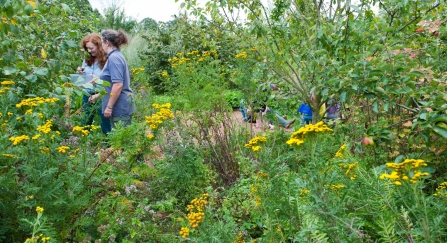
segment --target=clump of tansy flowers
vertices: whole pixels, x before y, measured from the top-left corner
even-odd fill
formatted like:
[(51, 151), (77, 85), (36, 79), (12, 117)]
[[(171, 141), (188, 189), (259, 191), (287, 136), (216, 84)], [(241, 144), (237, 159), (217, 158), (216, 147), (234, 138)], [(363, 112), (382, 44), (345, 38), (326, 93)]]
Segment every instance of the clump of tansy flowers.
[(298, 146), (304, 143), (304, 141), (305, 137), (313, 134), (329, 132), (334, 131), (321, 121), (315, 124), (309, 124), (303, 127), (299, 128), (299, 130), (293, 133), (290, 138), (286, 143), (291, 146), (296, 145)]
[[(204, 209), (205, 207), (208, 203), (208, 195), (209, 194), (205, 193), (200, 197), (196, 198), (194, 198), (186, 208), (188, 212), (187, 216), (189, 223), (189, 225), (193, 228), (197, 228), (199, 225), (203, 220), (205, 215), (204, 213)], [(182, 238), (186, 238), (189, 234), (191, 230), (187, 227), (182, 227), (179, 233), (180, 234)]]
[(88, 136), (90, 131), (91, 130), (95, 130), (99, 128), (99, 126), (92, 125), (89, 125), (85, 126), (74, 126), (72, 130), (74, 133), (78, 133), (79, 134), (82, 136)]
[(346, 169), (346, 173), (345, 171), (346, 176), (350, 177), (351, 180), (355, 180), (356, 178), (355, 171), (353, 170), (357, 167), (358, 163), (359, 162), (356, 162), (352, 164), (344, 163), (340, 163), (339, 166), (342, 169)]
[(53, 103), (59, 101), (59, 99), (57, 98), (50, 98), (37, 97), (33, 98), (30, 98), (22, 100), (20, 103), (16, 104), (16, 108), (20, 108), (28, 106), (29, 107), (33, 107), (37, 106), (41, 104), (49, 103)]
[[(146, 123), (151, 127), (149, 128), (153, 130), (158, 128), (163, 122), (167, 120), (171, 120), (175, 117), (174, 116), (173, 112), (169, 109), (171, 108), (171, 104), (169, 103), (165, 103), (167, 104), (153, 104), (152, 107), (159, 110), (158, 111), (158, 112), (150, 116), (146, 116)], [(152, 137), (147, 136), (151, 139)]]
[(380, 179), (389, 179), (397, 185), (402, 185), (402, 181), (409, 181), (412, 183), (416, 183), (417, 180), (423, 176), (427, 176), (430, 174), (427, 172), (423, 172), (420, 170), (428, 165), (422, 159), (407, 159), (400, 163), (386, 163), (386, 167), (392, 170), (391, 174), (384, 173), (380, 177)]
[(347, 143), (343, 144), (337, 152), (336, 151), (335, 157), (337, 158), (341, 158), (345, 157), (343, 155), (346, 148), (346, 144)]
[(207, 192), (201, 196), (201, 197), (193, 199), (189, 205), (187, 207), (187, 211), (189, 212), (187, 216), (189, 223), (192, 228), (197, 228), (201, 222), (202, 222), (205, 215), (204, 213), (204, 209), (208, 202), (207, 200), (208, 196)]
[(433, 195), (440, 198), (447, 199), (447, 182), (445, 182), (441, 183), (436, 189), (436, 191)]
[(21, 135), (21, 136), (14, 137), (10, 137), (9, 139), (12, 143), (13, 141), (13, 145), (19, 145), (22, 141), (31, 139), (28, 137), (30, 136), (25, 135)]
[(253, 138), (246, 144), (245, 143), (245, 148), (247, 148), (251, 149), (256, 152), (257, 151), (261, 148), (260, 143), (265, 143), (267, 140), (267, 138), (263, 136), (257, 136)]

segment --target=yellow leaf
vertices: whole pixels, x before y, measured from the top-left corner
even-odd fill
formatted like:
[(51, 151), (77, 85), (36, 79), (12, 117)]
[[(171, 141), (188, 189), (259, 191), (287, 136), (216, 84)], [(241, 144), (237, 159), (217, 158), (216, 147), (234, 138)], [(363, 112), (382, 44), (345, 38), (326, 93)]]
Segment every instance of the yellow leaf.
[(36, 5), (35, 1), (33, 1), (30, 0), (26, 2), (31, 5), (33, 8), (34, 9), (36, 9)]
[(14, 24), (12, 25), (17, 26), (17, 21), (13, 19), (10, 20), (11, 24)]
[(42, 58), (46, 59), (47, 57), (47, 55), (44, 49), (42, 47), (41, 52), (41, 54)]

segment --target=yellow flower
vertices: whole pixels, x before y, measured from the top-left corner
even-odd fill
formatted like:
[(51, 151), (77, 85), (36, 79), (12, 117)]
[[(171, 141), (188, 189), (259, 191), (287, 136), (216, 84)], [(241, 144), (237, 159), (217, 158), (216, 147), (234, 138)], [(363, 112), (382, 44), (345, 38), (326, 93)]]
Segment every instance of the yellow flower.
[(343, 158), (343, 153), (346, 147), (346, 143), (344, 143), (336, 153), (335, 156), (337, 158)]
[(243, 59), (247, 58), (247, 53), (246, 52), (243, 52), (236, 54), (235, 58), (238, 59)]
[(50, 240), (50, 237), (42, 237), (41, 239), (43, 243), (44, 241), (44, 243)]
[(33, 9), (37, 9), (35, 8), (37, 7), (35, 1), (29, 0), (26, 2), (31, 5), (33, 8)]
[(150, 139), (154, 138), (154, 135), (153, 134), (149, 134), (148, 133), (147, 138)]
[(37, 127), (37, 131), (41, 132), (45, 134), (47, 134), (51, 131), (52, 121), (53, 120), (47, 120), (45, 124), (41, 126), (39, 126)]
[(257, 136), (253, 138), (248, 142), (248, 143), (243, 146), (246, 148), (251, 148), (254, 152), (258, 151), (261, 147), (259, 144), (259, 143), (263, 143), (267, 141), (267, 138), (263, 136)]
[(13, 145), (17, 145), (21, 143), (21, 142), (25, 140), (29, 140), (30, 139), (29, 136), (25, 135), (20, 135), (22, 136), (14, 137), (10, 137), (9, 139), (12, 143), (13, 141)]
[(74, 126), (72, 130), (74, 132), (78, 132), (82, 135), (80, 136), (85, 136), (89, 135), (89, 131), (85, 128), (88, 128), (88, 126), (83, 127), (79, 126)]
[(13, 81), (2, 81), (1, 84), (2, 85), (4, 86), (9, 85), (15, 84), (15, 82)]
[(55, 149), (60, 153), (65, 153), (71, 148), (67, 146), (61, 146)]
[(299, 146), (300, 145), (304, 143), (304, 140), (305, 136), (318, 133), (322, 133), (334, 131), (325, 125), (322, 121), (315, 124), (309, 124), (303, 127), (299, 128), (299, 130), (293, 133), (287, 143), (291, 146), (295, 144)]
[(185, 238), (189, 235), (190, 229), (186, 227), (182, 227), (180, 231), (180, 234), (182, 238)]
[(36, 212), (39, 213), (43, 213), (44, 209), (43, 207), (37, 206), (36, 208)]
[(2, 154), (2, 156), (7, 157), (13, 158), (17, 158), (17, 156), (10, 154)]

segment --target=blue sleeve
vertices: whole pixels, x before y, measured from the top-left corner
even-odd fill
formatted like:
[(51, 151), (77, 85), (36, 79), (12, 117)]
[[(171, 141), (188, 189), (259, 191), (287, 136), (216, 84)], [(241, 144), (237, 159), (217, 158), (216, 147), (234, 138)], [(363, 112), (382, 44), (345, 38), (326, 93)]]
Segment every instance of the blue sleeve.
[(119, 82), (123, 83), (124, 79), (125, 63), (119, 58), (116, 57), (118, 56), (111, 56), (108, 61), (108, 67), (110, 74), (112, 83), (113, 82)]

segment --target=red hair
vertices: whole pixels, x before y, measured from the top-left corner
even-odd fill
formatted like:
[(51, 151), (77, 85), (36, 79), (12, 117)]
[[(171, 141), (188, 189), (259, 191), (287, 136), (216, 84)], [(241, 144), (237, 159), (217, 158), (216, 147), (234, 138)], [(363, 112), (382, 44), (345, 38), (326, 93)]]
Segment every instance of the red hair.
[[(102, 70), (107, 60), (106, 54), (103, 48), (102, 47), (102, 40), (100, 35), (95, 33), (91, 33), (84, 37), (81, 42), (81, 48), (83, 48), (86, 52), (87, 50), (86, 44), (89, 42), (93, 43), (98, 49), (99, 66)], [(96, 57), (93, 57), (89, 55), (85, 57), (85, 61), (87, 65), (92, 66), (94, 64)]]

